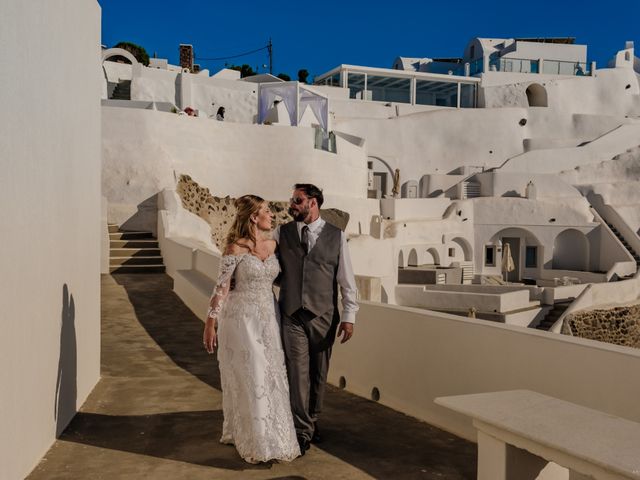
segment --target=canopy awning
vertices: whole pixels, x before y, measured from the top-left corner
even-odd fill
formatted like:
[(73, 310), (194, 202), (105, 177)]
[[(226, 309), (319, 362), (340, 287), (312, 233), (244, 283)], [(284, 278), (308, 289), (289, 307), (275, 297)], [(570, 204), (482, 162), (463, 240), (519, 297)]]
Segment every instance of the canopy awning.
[(290, 122), (292, 126), (297, 126), (303, 115), (307, 107), (311, 108), (323, 131), (328, 132), (328, 97), (317, 92), (303, 85), (296, 81), (276, 83), (260, 83), (258, 93), (258, 123), (261, 124), (266, 120), (268, 110), (273, 106), (273, 102), (279, 97), (284, 102), (290, 117)]

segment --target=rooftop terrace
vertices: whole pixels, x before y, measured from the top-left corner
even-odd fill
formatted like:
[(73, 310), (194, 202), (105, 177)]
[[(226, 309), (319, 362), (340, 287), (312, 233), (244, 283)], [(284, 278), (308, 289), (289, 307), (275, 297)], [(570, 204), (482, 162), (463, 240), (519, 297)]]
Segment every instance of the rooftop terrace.
[(218, 443), (222, 424), (220, 381), (215, 357), (206, 355), (201, 346), (202, 322), (173, 294), (171, 277), (161, 274), (104, 276), (102, 280), (102, 378), (80, 411), (28, 478), (37, 479), (123, 478), (220, 479), (246, 478), (257, 479), (311, 479), (322, 478), (357, 479), (374, 478), (467, 479), (476, 478), (476, 445), (376, 403), (334, 388), (329, 388), (322, 420), (324, 443), (314, 447), (303, 457), (289, 464), (249, 465), (240, 458), (233, 447)]

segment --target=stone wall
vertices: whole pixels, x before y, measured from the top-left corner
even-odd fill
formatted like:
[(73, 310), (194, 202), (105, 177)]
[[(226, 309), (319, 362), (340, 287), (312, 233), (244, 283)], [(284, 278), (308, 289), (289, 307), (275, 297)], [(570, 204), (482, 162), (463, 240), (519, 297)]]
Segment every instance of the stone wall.
[(640, 348), (640, 304), (636, 305), (619, 307), (605, 310), (600, 309), (578, 312), (568, 315), (565, 320), (565, 324), (574, 336), (625, 346)]
[[(232, 224), (236, 211), (234, 204), (235, 199), (229, 196), (223, 197), (217, 197), (211, 194), (209, 188), (201, 186), (188, 175), (180, 175), (176, 188), (176, 191), (181, 199), (183, 208), (205, 220), (211, 226), (211, 237), (214, 244), (222, 251), (224, 250), (224, 241), (228, 231)], [(348, 213), (335, 209), (323, 209), (320, 214), (324, 220), (340, 228), (344, 231), (349, 219)], [(269, 205), (275, 216), (274, 227), (292, 220), (288, 212), (288, 203), (269, 201)]]

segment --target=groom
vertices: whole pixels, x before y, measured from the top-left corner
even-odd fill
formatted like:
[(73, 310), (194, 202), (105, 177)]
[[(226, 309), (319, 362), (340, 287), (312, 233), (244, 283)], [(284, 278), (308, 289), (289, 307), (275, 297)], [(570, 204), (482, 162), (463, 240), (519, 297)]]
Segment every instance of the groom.
[[(355, 281), (345, 234), (340, 229), (320, 219), (320, 208), (324, 200), (322, 190), (311, 184), (295, 184), (289, 211), (295, 221), (283, 225), (274, 231), (274, 238), (278, 241), (281, 270), (279, 303), (282, 316), (282, 333), (290, 390), (291, 405), (296, 432), (302, 455), (308, 450), (311, 442), (317, 443), (321, 440), (317, 422), (322, 405), (332, 346), (337, 333), (343, 343), (351, 338), (357, 310)], [(338, 309), (338, 287), (342, 295), (343, 317), (341, 323)]]

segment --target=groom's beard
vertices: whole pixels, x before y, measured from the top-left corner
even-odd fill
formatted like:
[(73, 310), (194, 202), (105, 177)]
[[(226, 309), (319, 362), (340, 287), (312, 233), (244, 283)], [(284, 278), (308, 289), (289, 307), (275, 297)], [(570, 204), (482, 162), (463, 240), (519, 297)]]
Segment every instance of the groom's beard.
[(288, 213), (292, 216), (295, 221), (300, 222), (304, 221), (304, 220), (309, 214), (309, 208), (306, 208), (300, 211), (295, 209), (291, 206), (288, 211)]

